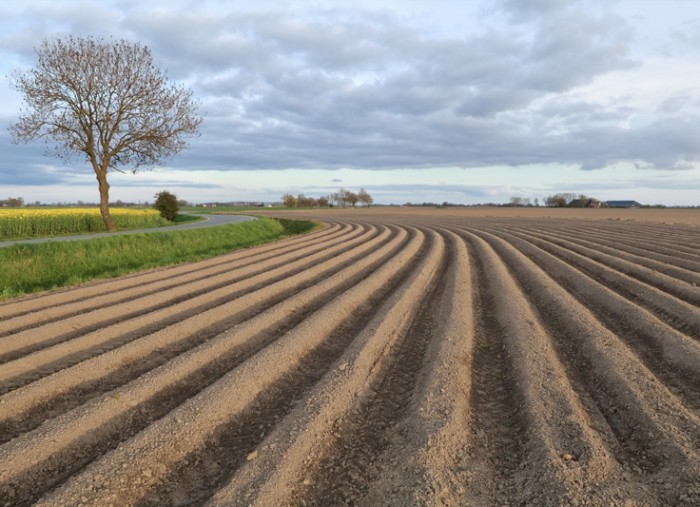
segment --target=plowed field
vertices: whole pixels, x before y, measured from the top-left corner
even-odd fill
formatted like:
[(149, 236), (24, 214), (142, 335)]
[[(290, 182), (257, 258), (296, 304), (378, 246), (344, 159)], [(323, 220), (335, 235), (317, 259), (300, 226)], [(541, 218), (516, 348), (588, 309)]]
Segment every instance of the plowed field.
[(322, 220), (326, 227), (313, 233), (203, 261), (0, 303), (0, 505), (207, 505), (211, 506), (354, 505), (441, 505), (458, 506), (553, 505), (633, 506), (700, 505), (700, 229), (695, 225), (670, 224), (647, 213), (644, 221), (606, 218), (594, 209), (554, 218), (528, 212), (519, 218), (446, 210), (357, 210), (296, 215)]

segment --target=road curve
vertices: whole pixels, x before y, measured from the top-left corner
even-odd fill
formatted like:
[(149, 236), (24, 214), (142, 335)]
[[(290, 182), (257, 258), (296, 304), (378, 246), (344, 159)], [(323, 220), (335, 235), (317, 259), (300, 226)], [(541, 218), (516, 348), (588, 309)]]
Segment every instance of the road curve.
[(479, 506), (528, 505), (651, 506), (700, 505), (700, 232), (691, 226), (593, 220), (476, 218), (428, 212), (397, 213), (387, 210), (366, 213), (332, 212), (288, 214), (322, 221), (325, 227), (313, 233), (195, 263), (161, 269), (0, 303), (0, 505), (179, 505), (240, 506), (301, 505)]
[[(201, 215), (205, 220), (169, 226), (161, 228), (151, 228), (128, 230), (123, 231), (76, 235), (59, 236), (47, 238), (41, 238), (5, 241), (0, 241), (0, 248), (18, 244), (31, 244), (61, 241), (73, 241), (86, 240), (117, 235), (125, 235), (139, 233), (152, 233), (194, 229), (236, 223), (254, 219), (252, 216), (240, 215), (218, 215), (211, 214), (207, 215)], [(189, 213), (195, 215), (195, 213)]]

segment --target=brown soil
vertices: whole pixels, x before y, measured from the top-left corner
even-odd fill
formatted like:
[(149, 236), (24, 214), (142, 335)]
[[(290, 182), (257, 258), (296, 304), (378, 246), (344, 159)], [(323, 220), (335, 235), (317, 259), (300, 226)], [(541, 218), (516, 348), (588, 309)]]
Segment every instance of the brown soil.
[(199, 262), (22, 298), (0, 304), (0, 505), (258, 505), (626, 506), (700, 505), (700, 210), (436, 209), (374, 208), (286, 213), (321, 221), (327, 227), (311, 234)]

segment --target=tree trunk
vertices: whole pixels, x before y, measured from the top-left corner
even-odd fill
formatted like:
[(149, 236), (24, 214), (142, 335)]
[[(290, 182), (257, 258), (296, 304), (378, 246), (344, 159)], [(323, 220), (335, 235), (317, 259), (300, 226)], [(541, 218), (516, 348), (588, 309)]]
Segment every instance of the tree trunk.
[(112, 232), (116, 231), (116, 228), (111, 217), (109, 209), (109, 190), (110, 186), (107, 181), (106, 176), (98, 174), (97, 178), (99, 186), (100, 200), (100, 211), (107, 231)]

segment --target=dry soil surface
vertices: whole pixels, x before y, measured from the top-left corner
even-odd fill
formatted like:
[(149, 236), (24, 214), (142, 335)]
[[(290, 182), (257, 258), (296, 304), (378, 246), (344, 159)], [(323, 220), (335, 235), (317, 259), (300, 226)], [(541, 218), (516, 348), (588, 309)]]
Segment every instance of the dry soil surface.
[(325, 227), (307, 235), (198, 262), (13, 300), (0, 305), (0, 505), (136, 505), (281, 506), (285, 505), (606, 506), (700, 505), (700, 212), (613, 211), (372, 209), (288, 214), (321, 220)]

